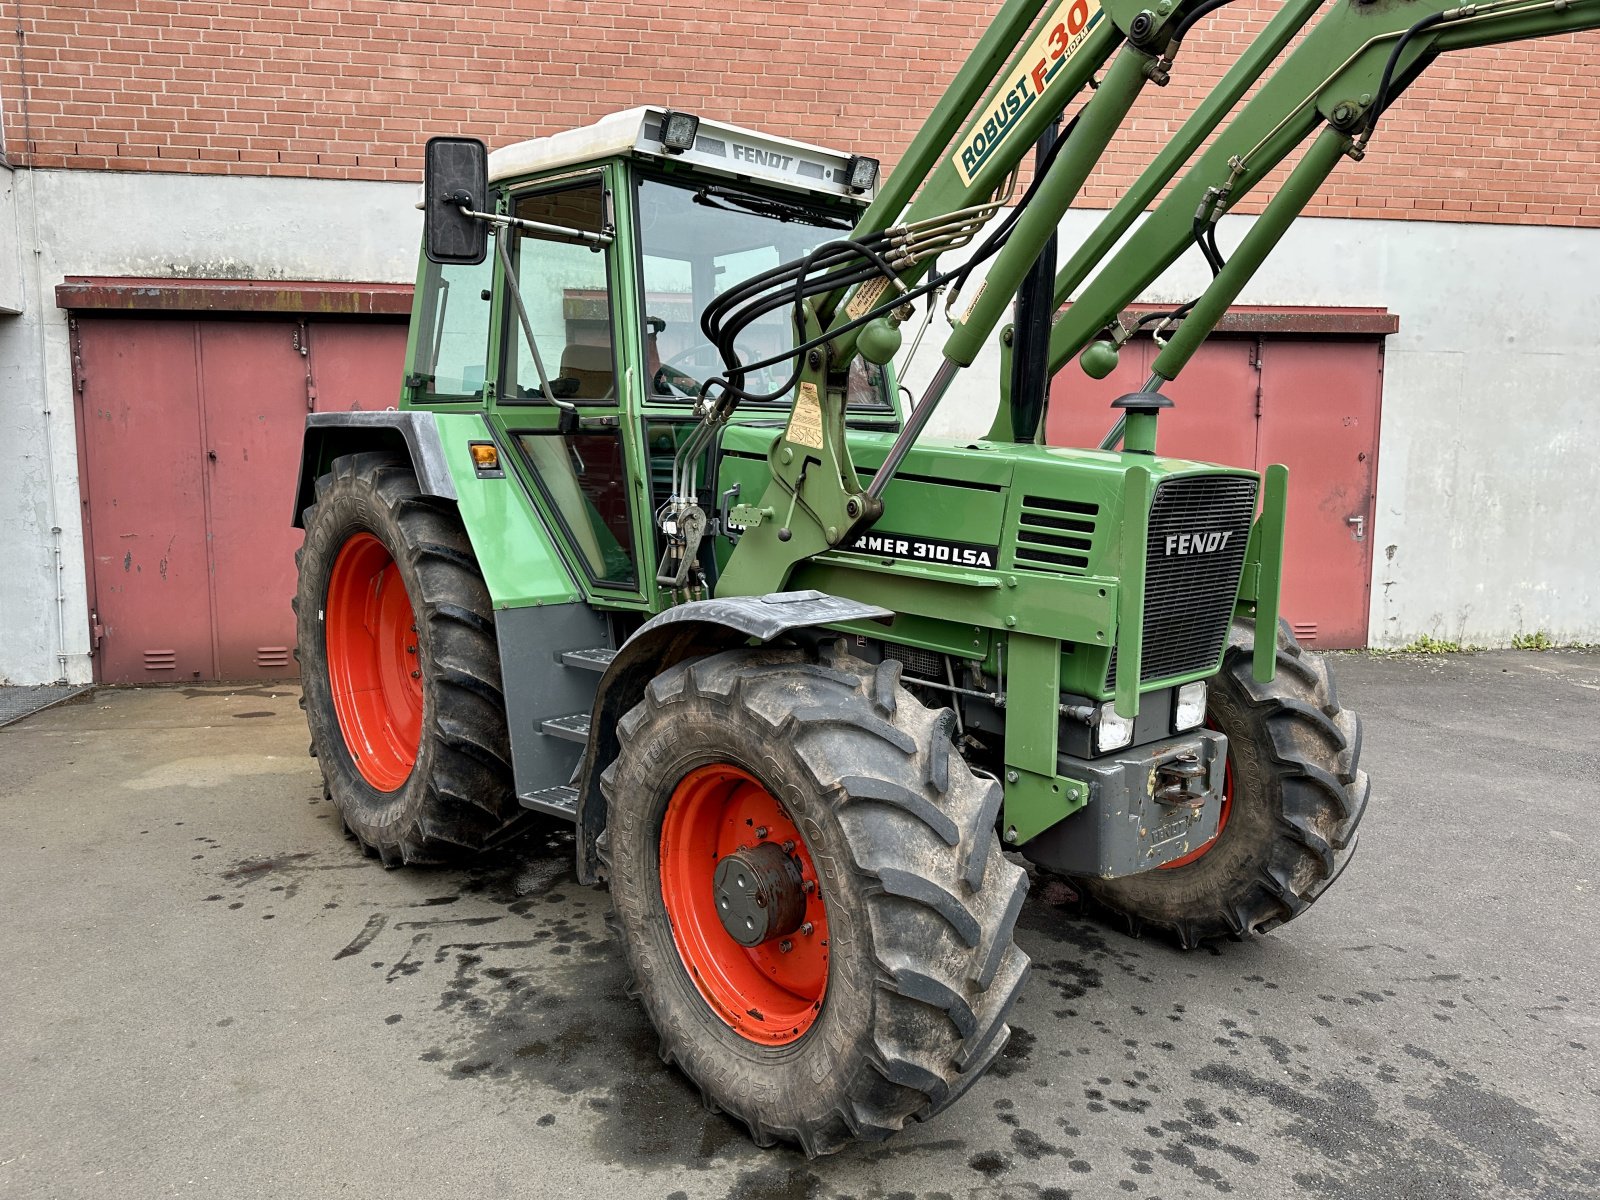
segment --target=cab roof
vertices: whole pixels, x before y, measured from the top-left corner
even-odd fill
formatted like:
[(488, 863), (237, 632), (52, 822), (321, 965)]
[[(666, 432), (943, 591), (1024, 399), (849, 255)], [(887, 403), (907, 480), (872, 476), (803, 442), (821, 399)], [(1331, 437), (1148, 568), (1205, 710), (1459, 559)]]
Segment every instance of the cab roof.
[(731, 124), (701, 119), (692, 149), (669, 152), (661, 143), (661, 124), (666, 108), (645, 105), (611, 114), (587, 126), (521, 142), (492, 151), (488, 162), (491, 182), (628, 155), (661, 161), (682, 162), (706, 171), (790, 189), (868, 203), (876, 192), (854, 193), (846, 186), (848, 155), (803, 142), (771, 136)]

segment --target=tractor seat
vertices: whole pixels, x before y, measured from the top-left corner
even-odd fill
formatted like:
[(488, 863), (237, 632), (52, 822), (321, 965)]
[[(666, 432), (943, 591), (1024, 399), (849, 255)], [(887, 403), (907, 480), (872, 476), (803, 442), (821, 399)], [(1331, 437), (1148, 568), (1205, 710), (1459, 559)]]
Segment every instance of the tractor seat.
[(612, 351), (610, 345), (569, 344), (563, 351), (560, 368), (560, 377), (577, 381), (577, 388), (570, 396), (576, 399), (603, 399), (614, 395), (615, 378)]

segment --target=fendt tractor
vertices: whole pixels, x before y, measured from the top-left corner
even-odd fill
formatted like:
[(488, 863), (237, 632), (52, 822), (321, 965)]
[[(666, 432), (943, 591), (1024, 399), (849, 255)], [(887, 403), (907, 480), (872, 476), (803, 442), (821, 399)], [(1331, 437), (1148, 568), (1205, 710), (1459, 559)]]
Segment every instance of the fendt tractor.
[[(763, 1145), (790, 1140), (814, 1155), (933, 1116), (968, 1088), (1002, 1050), (1029, 960), (1012, 938), (1032, 867), (1067, 879), (1100, 910), (1190, 945), (1268, 931), (1306, 911), (1349, 864), (1368, 792), (1357, 717), (1340, 705), (1326, 664), (1299, 648), (1278, 616), (1287, 477), (1158, 456), (1162, 394), (1335, 165), (1360, 158), (1386, 109), (1440, 52), (1600, 26), (1600, 0), (1499, 0), (1447, 9), (1426, 0), (1287, 0), (1059, 271), (1041, 254), (1141, 92), (1168, 82), (1190, 28), (1230, 0), (1007, 0), (887, 180), (875, 161), (651, 106), (493, 152), (472, 139), (434, 138), (426, 148), (423, 251), (398, 408), (308, 417), (299, 490), (298, 643), (313, 750), (347, 833), (388, 866), (456, 859), (503, 844), (541, 816), (572, 823), (579, 879), (609, 886), (621, 950), (667, 1059)], [(1099, 447), (1043, 445), (1048, 380), (1074, 357), (1097, 378), (1147, 323), (1162, 335), (1148, 384), (1116, 401)], [(956, 444), (919, 436), (953, 381), (1021, 295), (1012, 324), (998, 332), (1012, 360), (987, 438)], [(1163, 313), (1125, 317), (1128, 304), (1192, 247), (1214, 272), (1201, 296)], [(913, 397), (893, 364), (917, 311), (949, 314), (942, 362)], [(1302, 142), (1310, 144), (1227, 256), (1217, 223)]]

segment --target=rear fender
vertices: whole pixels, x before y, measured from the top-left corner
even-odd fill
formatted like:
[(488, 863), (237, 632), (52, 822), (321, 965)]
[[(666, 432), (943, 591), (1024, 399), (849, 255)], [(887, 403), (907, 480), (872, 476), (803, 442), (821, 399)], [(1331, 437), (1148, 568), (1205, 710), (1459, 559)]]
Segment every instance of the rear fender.
[(292, 525), (303, 529), (303, 513), (315, 500), (315, 483), (337, 456), (366, 451), (390, 450), (409, 460), (423, 493), (451, 500), (458, 499), (455, 483), (448, 468), (434, 412), (388, 410), (316, 413), (308, 416), (304, 433)]
[(888, 620), (895, 614), (884, 608), (811, 590), (688, 602), (666, 610), (639, 628), (621, 647), (600, 682), (591, 716), (590, 735), (578, 776), (577, 843), (577, 872), (582, 883), (596, 883), (600, 872), (595, 847), (606, 826), (606, 802), (599, 788), (599, 778), (621, 750), (616, 723), (641, 699), (650, 680), (679, 661), (753, 643), (766, 643), (795, 630), (860, 620)]

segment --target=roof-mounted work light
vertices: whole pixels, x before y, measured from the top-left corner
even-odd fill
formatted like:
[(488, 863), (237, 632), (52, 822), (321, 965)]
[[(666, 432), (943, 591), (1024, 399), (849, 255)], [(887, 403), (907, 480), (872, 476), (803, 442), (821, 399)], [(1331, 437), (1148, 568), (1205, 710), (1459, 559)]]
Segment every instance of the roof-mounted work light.
[(846, 166), (846, 186), (851, 192), (859, 194), (872, 189), (876, 185), (880, 168), (879, 160), (869, 157), (857, 155), (849, 157)]
[(661, 140), (663, 148), (670, 152), (679, 153), (691, 149), (694, 144), (700, 120), (697, 116), (685, 113), (669, 111), (663, 114), (661, 125)]

